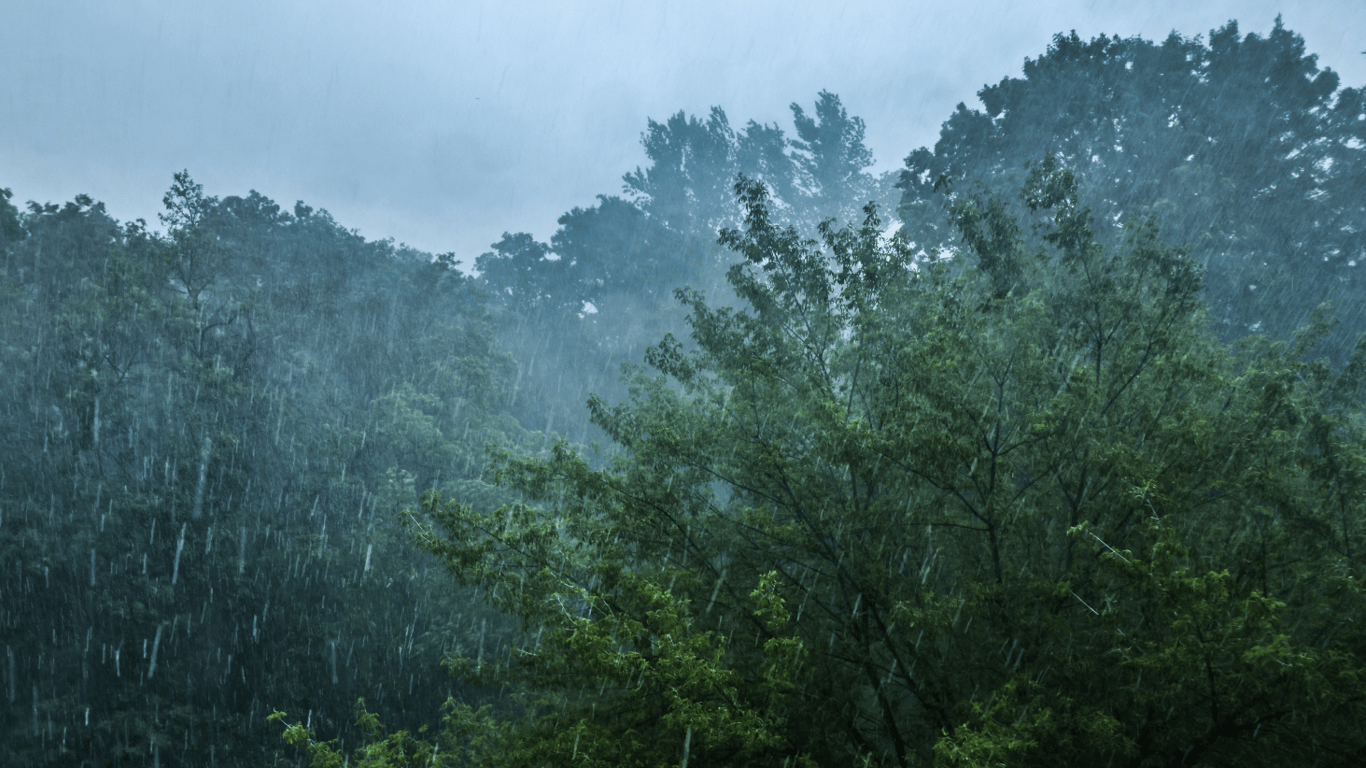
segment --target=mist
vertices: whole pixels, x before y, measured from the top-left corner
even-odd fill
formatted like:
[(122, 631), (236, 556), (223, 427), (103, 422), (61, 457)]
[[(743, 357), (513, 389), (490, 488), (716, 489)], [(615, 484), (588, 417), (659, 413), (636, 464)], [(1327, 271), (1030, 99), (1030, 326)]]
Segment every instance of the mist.
[(284, 765), (310, 758), (371, 765), (668, 764), (899, 765), (1073, 762), (1342, 765), (1360, 755), (1361, 622), (1362, 389), (1366, 386), (1366, 56), (1366, 17), (1351, 3), (1215, 3), (880, 6), (327, 3), (217, 7), (156, 1), (127, 9), (54, 3), (13, 10), (0, 33), (0, 62), (8, 73), (0, 164), (0, 765)]

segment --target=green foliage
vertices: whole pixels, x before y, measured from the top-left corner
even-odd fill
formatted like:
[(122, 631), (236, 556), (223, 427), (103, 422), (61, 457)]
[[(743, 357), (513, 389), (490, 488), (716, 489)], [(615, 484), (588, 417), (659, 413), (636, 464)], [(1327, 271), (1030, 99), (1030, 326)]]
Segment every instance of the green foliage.
[(1021, 219), (984, 191), (965, 198), (951, 212), (965, 247), (952, 258), (926, 261), (900, 236), (885, 239), (873, 205), (859, 229), (823, 226), (819, 243), (774, 222), (764, 185), (743, 179), (735, 186), (746, 226), (720, 236), (742, 258), (729, 279), (748, 309), (712, 308), (698, 291), (682, 290), (695, 345), (690, 351), (669, 337), (647, 356), (660, 375), (635, 374), (626, 403), (590, 402), (594, 420), (622, 449), (607, 469), (596, 469), (562, 442), (542, 457), (497, 453), (492, 480), (521, 498), (496, 510), (433, 495), (411, 519), (419, 543), (501, 610), (520, 618), (528, 644), (452, 665), (462, 679), (518, 691), (527, 706), (478, 764), (554, 764), (584, 760), (616, 764), (792, 764), (975, 765), (1346, 764), (1361, 753), (1362, 596), (1359, 583), (1362, 435), (1357, 362), (1335, 375), (1326, 364), (1299, 361), (1328, 328), (1324, 319), (1288, 344), (1253, 339), (1235, 354), (1213, 337), (1200, 299), (1202, 270), (1181, 250), (1165, 245), (1151, 221), (1130, 224), (1122, 246), (1099, 243), (1073, 173), (1049, 158), (1025, 170)]
[(597, 205), (566, 212), (549, 243), (540, 243), (527, 233), (507, 234), (474, 262), (481, 281), (499, 310), (500, 341), (518, 358), (519, 369), (507, 399), (508, 409), (527, 425), (586, 444), (606, 437), (588, 421), (583, 405), (591, 393), (614, 401), (627, 395), (618, 378), (621, 364), (638, 362), (647, 349), (667, 333), (685, 334), (685, 318), (671, 291), (686, 285), (718, 297), (730, 293), (724, 276), (730, 254), (715, 241), (718, 229), (739, 224), (744, 213), (730, 191), (737, 172), (762, 181), (781, 201), (772, 208), (775, 216), (810, 236), (826, 218), (860, 222), (862, 205), (870, 199), (894, 200), (894, 173), (877, 180), (868, 170), (874, 159), (865, 145), (863, 120), (848, 114), (835, 94), (820, 92), (812, 115), (792, 103), (795, 137), (790, 139), (779, 126), (750, 123), (736, 131), (718, 106), (703, 119), (680, 112), (659, 123), (651, 119), (641, 141), (650, 165), (623, 177), (625, 198), (599, 195)]
[(679, 111), (662, 123), (650, 120), (641, 141), (651, 166), (625, 175), (625, 192), (652, 218), (679, 233), (713, 238), (719, 229), (741, 223), (745, 213), (730, 194), (737, 173), (762, 181), (781, 203), (775, 213), (804, 232), (813, 232), (820, 221), (833, 217), (847, 223), (857, 222), (863, 204), (878, 197), (879, 184), (867, 170), (873, 163), (872, 154), (864, 144), (865, 125), (861, 119), (848, 114), (837, 95), (823, 90), (818, 95), (813, 114), (809, 116), (797, 102), (790, 105), (796, 137), (789, 139), (777, 125), (762, 125), (751, 121), (740, 131), (734, 130), (722, 108), (714, 106), (704, 120)]
[[(1358, 765), (1364, 760), (1362, 506), (1366, 499), (1366, 338), (1347, 339), (1359, 326), (1353, 255), (1361, 251), (1362, 92), (1339, 85), (1280, 23), (1266, 39), (1225, 26), (1203, 41), (1058, 37), (1046, 55), (981, 94), (985, 113), (959, 108), (936, 147), (908, 157), (899, 235), (888, 238), (876, 204), (888, 182), (871, 177), (862, 121), (822, 91), (810, 116), (794, 103), (795, 138), (768, 124), (732, 129), (723, 111), (650, 123), (642, 139), (651, 167), (625, 176), (625, 195), (568, 212), (548, 244), (509, 234), (464, 277), (453, 259), (366, 240), (300, 201), (290, 213), (258, 193), (217, 199), (181, 171), (166, 194), (165, 236), (115, 221), (90, 197), (18, 209), (0, 189), (0, 683), (0, 763), (34, 765), (97, 763), (272, 764), (292, 744), (314, 766), (726, 765)], [(309, 712), (278, 740), (262, 735), (267, 707)], [(554, 432), (610, 438), (607, 454), (584, 454)], [(611, 389), (618, 362), (646, 359)], [(438, 731), (423, 722), (446, 700)], [(1050, 135), (1049, 156), (1024, 163)]]
[(1160, 41), (1102, 35), (1089, 41), (1072, 34), (1057, 34), (1045, 53), (1024, 63), (1023, 72), (979, 90), (980, 110), (959, 103), (932, 148), (919, 148), (906, 157), (899, 213), (906, 237), (929, 254), (950, 246), (956, 230), (945, 225), (942, 207), (965, 205), (980, 181), (998, 196), (1009, 196), (1022, 183), (1021, 167), (1043, 149), (1075, 171), (1100, 225), (1098, 238), (1112, 248), (1123, 244), (1123, 223), (1158, 215), (1166, 241), (1190, 246), (1193, 258), (1208, 269), (1206, 298), (1222, 338), (1230, 342), (1258, 330), (1282, 338), (1307, 321), (1312, 306), (1329, 299), (1340, 308), (1343, 326), (1325, 339), (1323, 348), (1339, 366), (1346, 360), (1362, 326), (1360, 262), (1366, 231), (1356, 225), (1366, 212), (1360, 176), (1366, 154), (1361, 87), (1341, 87), (1337, 73), (1319, 67), (1303, 40), (1277, 19), (1269, 35), (1241, 34), (1235, 21), (1210, 32), (1206, 39), (1172, 34)]
[(313, 725), (355, 740), (348, 709), (363, 694), (388, 721), (411, 726), (453, 692), (439, 661), (505, 629), (467, 593), (450, 590), (437, 563), (410, 550), (396, 515), (432, 486), (496, 504), (507, 495), (481, 481), (484, 443), (521, 442), (521, 429), (499, 405), (513, 365), (493, 341), (483, 294), (445, 259), (367, 241), (300, 203), (292, 216), (259, 194), (217, 200), (180, 172), (165, 199), (167, 236), (113, 221), (100, 204), (83, 195), (62, 206), (30, 204), (23, 215), (1, 199), (0, 380), (0, 643), (0, 764), (47, 765), (159, 762), (226, 766), (267, 764), (286, 749), (260, 732), (265, 705), (311, 710)]
[[(357, 724), (362, 730), (368, 743), (356, 750), (356, 768), (443, 768), (467, 765), (460, 752), (442, 754), (438, 748), (420, 738), (428, 730), (425, 724), (418, 729), (418, 737), (410, 736), (407, 731), (386, 732), (382, 723), (376, 715), (366, 710), (363, 699), (357, 702)], [(335, 741), (319, 742), (314, 739), (312, 730), (305, 724), (286, 724), (283, 734), (285, 742), (302, 750), (308, 759), (310, 768), (339, 768), (350, 764), (349, 758), (340, 752)], [(283, 721), (287, 713), (276, 711), (266, 718), (269, 722)]]

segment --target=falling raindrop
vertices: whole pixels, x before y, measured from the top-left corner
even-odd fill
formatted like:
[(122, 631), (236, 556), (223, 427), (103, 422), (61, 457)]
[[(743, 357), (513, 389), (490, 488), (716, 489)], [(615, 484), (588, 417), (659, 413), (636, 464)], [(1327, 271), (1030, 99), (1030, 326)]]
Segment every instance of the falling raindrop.
[[(178, 540), (175, 554), (171, 584), (173, 586), (177, 583), (179, 564), (182, 551), (184, 547), (185, 540), (186, 524), (183, 523)], [(92, 549), (92, 587), (93, 585), (94, 553)]]
[(153, 643), (148, 671), (147, 675), (149, 679), (153, 676), (157, 666), (157, 659), (160, 642), (162, 635), (163, 627), (158, 626)]
[(724, 566), (719, 575), (705, 613), (710, 614), (724, 579), (726, 573), (726, 569)]
[(481, 665), (485, 638), (486, 624), (486, 619), (481, 619), (479, 646), (478, 655), (476, 661), (476, 671)]

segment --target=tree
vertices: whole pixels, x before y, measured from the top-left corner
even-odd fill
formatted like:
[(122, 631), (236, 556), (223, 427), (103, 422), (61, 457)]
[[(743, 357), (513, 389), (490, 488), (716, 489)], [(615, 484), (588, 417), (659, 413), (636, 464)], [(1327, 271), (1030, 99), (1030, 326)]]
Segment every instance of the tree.
[(822, 90), (815, 107), (815, 118), (808, 117), (798, 104), (792, 103), (791, 108), (798, 138), (790, 143), (800, 153), (794, 158), (801, 173), (802, 186), (807, 189), (816, 209), (813, 219), (836, 218), (849, 224), (859, 221), (858, 211), (874, 196), (873, 180), (865, 170), (873, 164), (873, 156), (863, 143), (865, 127), (861, 118), (848, 116), (837, 95)]
[(739, 225), (744, 213), (729, 191), (737, 172), (764, 182), (775, 196), (774, 215), (812, 235), (823, 218), (858, 219), (860, 205), (893, 190), (867, 173), (873, 159), (865, 144), (862, 120), (849, 116), (836, 95), (822, 91), (812, 117), (795, 104), (791, 105), (799, 139), (789, 139), (780, 127), (751, 122), (736, 132), (721, 107), (713, 107), (705, 119), (679, 112), (662, 122), (650, 121), (641, 141), (650, 165), (623, 176), (625, 197), (600, 195), (596, 205), (563, 214), (548, 244), (526, 233), (507, 234), (476, 260), (481, 282), (493, 293), (493, 304), (506, 310), (500, 339), (522, 364), (509, 401), (520, 418), (586, 443), (604, 436), (588, 423), (583, 405), (592, 391), (615, 399), (626, 392), (615, 384), (622, 361), (636, 360), (665, 333), (685, 334), (687, 328), (671, 291), (685, 284), (715, 297), (729, 291), (724, 275), (730, 254), (715, 241), (719, 229)]
[[(0, 192), (0, 252), (7, 253), (11, 244), (23, 239), (25, 235), (19, 219), (19, 210), (10, 202), (13, 193), (9, 188), (2, 188)], [(6, 262), (6, 271), (8, 271), (8, 262)]]
[(206, 311), (201, 297), (220, 277), (224, 269), (224, 253), (218, 242), (203, 225), (217, 204), (217, 198), (204, 196), (202, 185), (194, 182), (188, 170), (175, 173), (172, 187), (163, 198), (166, 213), (160, 215), (161, 222), (167, 226), (174, 252), (172, 275), (177, 287), (188, 299), (193, 311), (201, 313)]
[(377, 714), (401, 727), (450, 695), (450, 678), (434, 672), (444, 655), (506, 645), (507, 622), (446, 583), (436, 562), (408, 547), (396, 516), (431, 486), (496, 505), (508, 495), (480, 481), (486, 442), (521, 441), (522, 431), (501, 405), (514, 368), (493, 339), (486, 296), (452, 261), (365, 239), (300, 202), (292, 215), (258, 193), (217, 200), (182, 172), (166, 198), (171, 233), (161, 237), (138, 222), (121, 225), (87, 195), (61, 205), (31, 203), (21, 214), (0, 194), (0, 371), (0, 603), (0, 765), (134, 764), (267, 765), (288, 746), (261, 737), (265, 703), (312, 710), (312, 721), (348, 739), (351, 707), (363, 695)]
[(813, 117), (795, 102), (790, 105), (797, 137), (789, 140), (780, 127), (750, 122), (737, 134), (721, 107), (713, 107), (706, 121), (679, 111), (662, 124), (651, 120), (641, 139), (651, 167), (624, 176), (626, 195), (654, 220), (678, 232), (713, 239), (721, 228), (739, 225), (744, 214), (730, 193), (737, 172), (763, 182), (769, 190), (776, 216), (811, 236), (822, 219), (835, 218), (847, 224), (857, 224), (862, 204), (881, 196), (878, 182), (867, 172), (874, 158), (863, 142), (865, 129), (862, 119), (849, 116), (837, 95), (823, 90), (818, 96)]
[(562, 265), (551, 259), (549, 246), (538, 242), (528, 233), (504, 234), (500, 241), (492, 245), (493, 250), (476, 258), (475, 266), (482, 280), (500, 301), (515, 311), (529, 315), (533, 310), (547, 313), (554, 317), (581, 312), (583, 299), (563, 291)]
[[(1018, 205), (962, 202), (951, 213), (963, 239), (950, 260), (922, 261), (900, 235), (887, 241), (873, 205), (859, 229), (823, 226), (821, 243), (774, 224), (764, 186), (743, 179), (735, 186), (746, 222), (720, 239), (745, 259), (729, 275), (748, 309), (713, 309), (697, 291), (678, 292), (691, 313), (694, 351), (666, 338), (648, 357), (657, 374), (638, 373), (628, 402), (590, 404), (595, 420), (621, 448), (611, 467), (597, 471), (563, 443), (544, 456), (498, 455), (494, 479), (524, 499), (492, 510), (431, 494), (412, 520), (420, 545), (499, 608), (521, 618), (525, 640), (502, 657), (456, 662), (457, 674), (525, 696), (525, 717), (498, 725), (455, 703), (441, 752), (477, 734), (486, 747), (473, 764), (906, 765), (1218, 765), (1349, 765), (1362, 759), (1363, 598), (1359, 584), (1366, 439), (1360, 401), (1366, 341), (1341, 374), (1300, 359), (1328, 330), (1325, 311), (1289, 345), (1254, 337), (1235, 352), (1215, 339), (1200, 301), (1201, 271), (1183, 250), (1166, 245), (1151, 222), (1131, 224), (1120, 247), (1101, 245), (1072, 173), (1047, 159), (1028, 168)], [(1036, 226), (1043, 249), (1029, 249), (1021, 233)]]
[(1286, 339), (1322, 300), (1339, 306), (1342, 325), (1324, 340), (1336, 365), (1344, 364), (1363, 323), (1360, 268), (1366, 249), (1366, 186), (1360, 183), (1366, 152), (1361, 89), (1339, 87), (1339, 77), (1306, 52), (1303, 39), (1277, 21), (1269, 35), (1241, 34), (1235, 22), (1211, 32), (1207, 41), (1173, 33), (1161, 42), (1102, 35), (1090, 41), (1059, 33), (1042, 56), (1025, 62), (1022, 76), (1005, 78), (980, 90), (981, 110), (961, 105), (945, 122), (935, 147), (917, 149), (906, 158), (899, 212), (907, 238), (928, 253), (947, 246), (955, 236), (941, 215), (947, 181), (950, 203), (979, 180), (1000, 196), (1019, 186), (1024, 161), (1048, 153), (1075, 170), (1099, 223), (1098, 236), (1110, 246), (1123, 242), (1123, 222), (1158, 215), (1166, 242), (1186, 244), (1207, 271), (1206, 300), (1226, 342), (1256, 331)]
[(626, 191), (641, 203), (643, 209), (662, 224), (682, 233), (711, 232), (729, 223), (735, 214), (726, 190), (734, 175), (736, 137), (723, 110), (714, 106), (705, 121), (680, 111), (661, 124), (650, 119), (647, 130), (642, 136), (642, 144), (652, 164), (647, 170), (638, 169), (624, 177)]

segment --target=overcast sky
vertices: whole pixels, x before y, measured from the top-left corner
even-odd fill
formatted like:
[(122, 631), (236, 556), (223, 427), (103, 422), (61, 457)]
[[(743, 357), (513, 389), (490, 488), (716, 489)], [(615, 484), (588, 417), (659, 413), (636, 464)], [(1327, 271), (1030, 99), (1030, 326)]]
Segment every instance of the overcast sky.
[(561, 213), (621, 190), (621, 176), (646, 162), (638, 141), (649, 117), (660, 121), (680, 109), (700, 116), (719, 104), (737, 129), (750, 119), (790, 128), (790, 102), (810, 108), (822, 88), (838, 94), (851, 114), (863, 117), (879, 170), (893, 170), (914, 147), (933, 143), (940, 125), (960, 100), (975, 106), (978, 88), (1020, 73), (1023, 60), (1043, 54), (1053, 34), (1074, 29), (1086, 39), (1102, 33), (1161, 39), (1170, 31), (1202, 35), (1234, 18), (1243, 32), (1268, 33), (1277, 13), (1348, 86), (1366, 85), (1366, 3), (1361, 0), (1071, 0), (1056, 2), (902, 0), (891, 2), (560, 0), (554, 2), (398, 0), (251, 0), (222, 3), (170, 0), (0, 0), (0, 181), (19, 201), (64, 202), (83, 192), (106, 203), (113, 217), (154, 224), (174, 172), (187, 168), (212, 196), (244, 195), (254, 188), (291, 211), (295, 199), (330, 211), (338, 222), (373, 240), (388, 237), (431, 252), (454, 251), (467, 266), (505, 231), (526, 231), (548, 239)]

